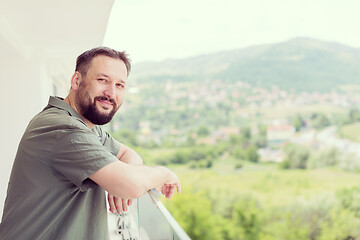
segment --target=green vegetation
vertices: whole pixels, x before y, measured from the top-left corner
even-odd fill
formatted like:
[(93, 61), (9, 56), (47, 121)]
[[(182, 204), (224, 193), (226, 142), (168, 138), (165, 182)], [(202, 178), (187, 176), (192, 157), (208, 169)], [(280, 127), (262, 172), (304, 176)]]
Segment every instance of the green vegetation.
[[(232, 89), (232, 85), (222, 85), (222, 91), (233, 93), (228, 95), (217, 92), (222, 96), (226, 96), (221, 102), (203, 101), (195, 95), (191, 95), (196, 104), (189, 98), (185, 97), (186, 86), (197, 89), (197, 83), (184, 82), (172, 85), (179, 98), (172, 97), (173, 92), (152, 91), (143, 86), (143, 96), (147, 101), (141, 101), (139, 95), (130, 96), (128, 103), (131, 108), (117, 116), (115, 121), (121, 127), (109, 126), (113, 131), (112, 135), (120, 141), (134, 148), (143, 158), (147, 165), (165, 165), (177, 172), (183, 185), (183, 192), (170, 200), (163, 199), (166, 206), (193, 240), (211, 239), (246, 240), (283, 240), (294, 239), (329, 240), (360, 239), (360, 191), (359, 182), (360, 160), (352, 155), (347, 155), (335, 148), (319, 148), (318, 143), (308, 145), (283, 142), (271, 150), (282, 150), (283, 158), (279, 163), (264, 162), (259, 153), (260, 149), (270, 149), (267, 133), (268, 122), (281, 116), (294, 126), (298, 135), (310, 130), (319, 132), (330, 126), (338, 126), (338, 135), (355, 141), (360, 132), (359, 115), (355, 108), (347, 109), (320, 104), (314, 101), (295, 110), (293, 108), (281, 109), (276, 104), (271, 107), (253, 109), (247, 106), (261, 104), (260, 100), (253, 100), (269, 94), (279, 95), (278, 91), (272, 92), (260, 89), (254, 92), (249, 88), (242, 89), (240, 94)], [(276, 102), (286, 101), (286, 98), (279, 98)]]
[(338, 116), (337, 123), (339, 126), (337, 133), (341, 138), (344, 138), (352, 141), (359, 142), (360, 142), (360, 110), (356, 108), (351, 108), (345, 116), (339, 117)]
[(319, 42), (313, 45), (311, 40), (300, 39), (286, 44), (255, 48), (253, 53), (240, 51), (238, 56), (227, 53), (179, 61), (163, 62), (145, 68), (153, 73), (136, 75), (127, 85), (135, 91), (129, 91), (120, 113), (116, 115), (109, 128), (112, 133), (119, 141), (132, 147), (141, 155), (147, 165), (165, 165), (177, 172), (183, 185), (183, 193), (175, 196), (172, 200), (162, 199), (170, 211), (193, 240), (241, 240), (341, 240), (360, 239), (360, 159), (356, 154), (338, 146), (328, 145), (326, 141), (335, 142), (346, 139), (359, 142), (360, 133), (359, 88), (358, 77), (360, 70), (359, 61), (347, 62), (359, 58), (347, 50), (346, 60), (332, 48)]
[(165, 205), (192, 239), (197, 240), (208, 239), (251, 240), (304, 239), (319, 240), (356, 239), (360, 238), (360, 188), (358, 184), (360, 177), (357, 173), (341, 170), (339, 164), (342, 159), (339, 151), (333, 148), (316, 151), (302, 145), (294, 144), (287, 144), (284, 149), (285, 156), (284, 161), (277, 163), (260, 163), (256, 145), (252, 143), (257, 136), (253, 136), (247, 127), (240, 135), (232, 135), (226, 140), (219, 142), (215, 145), (185, 145), (180, 147), (164, 148), (150, 148), (136, 147), (137, 151), (143, 156), (147, 164), (160, 164), (167, 165), (177, 173), (182, 183), (183, 192), (170, 200), (163, 199)]
[(292, 124), (296, 129), (296, 131), (298, 131), (303, 127), (305, 126), (305, 123), (303, 119), (300, 114), (297, 114), (292, 120)]
[(338, 134), (343, 138), (349, 139), (349, 140), (357, 142), (360, 142), (360, 123), (354, 123), (352, 124), (344, 125), (339, 129)]
[(225, 175), (214, 170), (198, 171), (178, 169), (178, 173), (183, 184), (183, 193), (175, 196), (173, 200), (164, 200), (167, 207), (192, 239), (196, 240), (209, 239), (256, 239), (260, 240), (281, 239), (357, 239), (360, 235), (360, 207), (359, 203), (360, 191), (358, 184), (360, 175), (327, 169), (306, 171), (296, 170), (283, 171), (279, 170), (249, 170), (245, 165), (240, 174), (234, 171)]
[(322, 129), (326, 127), (331, 125), (331, 123), (329, 119), (325, 114), (313, 113), (311, 116), (312, 124), (314, 128), (318, 129)]
[(286, 157), (280, 166), (285, 169), (305, 169), (307, 166), (307, 162), (309, 158), (310, 154), (310, 153), (309, 149), (303, 146), (299, 145), (288, 144), (284, 149)]
[(287, 90), (293, 90), (297, 92), (306, 91), (329, 92), (334, 89), (341, 87), (343, 91), (353, 91), (357, 89), (359, 82), (360, 69), (359, 60), (359, 50), (352, 48), (331, 43), (308, 39), (300, 38), (281, 43), (263, 46), (256, 46), (249, 48), (196, 57), (187, 59), (163, 61), (156, 63), (140, 64), (139, 73), (135, 76), (139, 82), (146, 83), (163, 83), (170, 79), (180, 83), (190, 82), (194, 79), (201, 81), (208, 79), (214, 81), (218, 79), (229, 82), (243, 81), (251, 84), (257, 87), (263, 87), (270, 88), (273, 86), (278, 86)]

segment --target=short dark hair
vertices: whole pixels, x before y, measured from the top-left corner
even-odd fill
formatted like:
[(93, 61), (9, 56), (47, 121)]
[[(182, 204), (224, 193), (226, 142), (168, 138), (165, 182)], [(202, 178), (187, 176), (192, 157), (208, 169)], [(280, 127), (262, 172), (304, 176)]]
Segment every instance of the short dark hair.
[(110, 57), (115, 59), (119, 59), (123, 61), (126, 67), (128, 76), (131, 70), (131, 65), (130, 60), (127, 53), (124, 51), (120, 51), (122, 52), (106, 47), (97, 47), (90, 50), (86, 51), (77, 57), (75, 71), (77, 71), (81, 73), (81, 75), (86, 76), (88, 70), (90, 66), (91, 62), (93, 58), (99, 55), (102, 55)]

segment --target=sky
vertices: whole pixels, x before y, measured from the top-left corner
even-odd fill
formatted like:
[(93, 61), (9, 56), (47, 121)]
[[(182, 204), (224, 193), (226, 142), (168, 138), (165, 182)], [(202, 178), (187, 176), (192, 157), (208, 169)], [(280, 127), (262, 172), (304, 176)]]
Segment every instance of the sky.
[(104, 40), (104, 45), (119, 50), (124, 50), (128, 52), (134, 63), (146, 61), (159, 61), (167, 59), (175, 59), (184, 58), (228, 50), (239, 49), (254, 45), (282, 42), (298, 37), (307, 37), (325, 41), (336, 42), (353, 47), (360, 48), (360, 1), (356, 0), (219, 0), (137, 0), (128, 1), (115, 0), (110, 16)]

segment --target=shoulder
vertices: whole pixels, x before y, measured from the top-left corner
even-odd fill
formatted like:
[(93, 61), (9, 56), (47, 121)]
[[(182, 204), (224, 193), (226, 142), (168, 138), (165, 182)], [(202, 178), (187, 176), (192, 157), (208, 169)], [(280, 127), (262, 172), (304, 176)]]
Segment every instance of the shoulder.
[(91, 131), (82, 120), (76, 117), (70, 115), (66, 110), (55, 108), (48, 108), (35, 116), (31, 121), (28, 128), (39, 131), (46, 132), (55, 132), (64, 131), (64, 132), (77, 130), (82, 131), (87, 131), (85, 132)]

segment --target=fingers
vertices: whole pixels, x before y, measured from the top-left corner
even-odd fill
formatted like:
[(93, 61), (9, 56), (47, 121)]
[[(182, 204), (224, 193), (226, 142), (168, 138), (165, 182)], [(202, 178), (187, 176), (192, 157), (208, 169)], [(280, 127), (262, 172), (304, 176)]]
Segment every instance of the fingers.
[(127, 211), (129, 206), (128, 205), (128, 199), (122, 199), (122, 209), (125, 213)]
[(161, 193), (167, 198), (172, 198), (174, 194), (175, 190), (176, 189), (179, 194), (181, 191), (181, 185), (179, 183), (175, 183), (173, 184), (164, 184), (161, 188)]
[(109, 211), (113, 213), (117, 212), (116, 211), (116, 209), (114, 201), (114, 196), (110, 194), (108, 194), (108, 195)]
[(118, 214), (122, 214), (123, 210), (123, 200), (116, 197), (114, 197), (114, 200), (116, 211)]
[(180, 182), (178, 178), (174, 173), (170, 171), (172, 173), (171, 175), (172, 177), (168, 179), (164, 185), (166, 186), (164, 190), (164, 195), (168, 198), (172, 198), (173, 195), (175, 191), (175, 187), (176, 188), (178, 193), (182, 192), (181, 191), (181, 186)]
[(181, 184), (180, 183), (176, 183), (177, 193), (181, 193)]
[(133, 200), (134, 199), (128, 199), (128, 206), (132, 206)]
[(166, 197), (170, 199), (171, 198), (172, 198), (175, 191), (175, 185), (171, 185), (168, 189), (167, 196)]
[(128, 211), (130, 205), (131, 206), (133, 202), (133, 199), (121, 199), (114, 196), (110, 194), (108, 194), (109, 211), (113, 213), (116, 213), (121, 214), (124, 212)]

